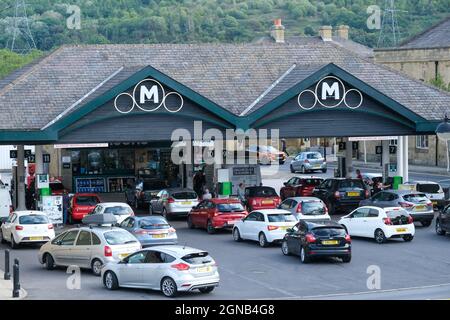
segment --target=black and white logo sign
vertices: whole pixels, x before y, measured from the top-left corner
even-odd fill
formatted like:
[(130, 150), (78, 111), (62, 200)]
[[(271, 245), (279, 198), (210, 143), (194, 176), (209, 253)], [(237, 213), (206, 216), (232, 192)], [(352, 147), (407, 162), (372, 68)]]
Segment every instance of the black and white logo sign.
[(297, 98), (299, 106), (305, 110), (311, 110), (318, 104), (326, 108), (334, 108), (344, 103), (348, 108), (353, 109), (359, 108), (363, 102), (363, 95), (358, 89), (346, 89), (344, 83), (339, 78), (332, 76), (328, 76), (321, 79), (316, 85), (314, 90), (307, 89), (300, 92)]

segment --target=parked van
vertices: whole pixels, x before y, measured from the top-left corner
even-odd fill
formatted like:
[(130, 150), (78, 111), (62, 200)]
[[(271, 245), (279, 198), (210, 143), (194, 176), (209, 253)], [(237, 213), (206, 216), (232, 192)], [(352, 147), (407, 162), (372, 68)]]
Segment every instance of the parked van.
[(0, 188), (0, 224), (4, 222), (12, 211), (12, 206), (11, 197), (9, 191), (5, 188)]

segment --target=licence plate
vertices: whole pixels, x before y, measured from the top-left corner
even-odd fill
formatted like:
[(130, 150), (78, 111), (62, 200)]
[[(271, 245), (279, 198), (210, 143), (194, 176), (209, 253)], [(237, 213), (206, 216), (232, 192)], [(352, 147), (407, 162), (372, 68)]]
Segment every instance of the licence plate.
[(399, 232), (406, 232), (406, 228), (397, 228), (396, 231)]
[(438, 202), (436, 201), (432, 201), (433, 206), (434, 205), (437, 205)]
[(263, 199), (262, 204), (273, 204), (273, 201), (271, 200), (264, 200)]
[(321, 244), (326, 245), (334, 245), (338, 244), (338, 240), (325, 240), (321, 242), (323, 243)]
[(288, 230), (286, 229), (291, 228), (287, 226), (283, 226), (278, 228), (281, 230)]
[(43, 240), (43, 237), (30, 237), (30, 241), (39, 241)]
[(120, 255), (119, 253), (119, 257), (122, 259), (125, 258), (131, 254), (129, 253), (122, 253)]
[(190, 205), (193, 203), (190, 201), (184, 201), (180, 203), (183, 205)]
[(152, 238), (163, 238), (167, 235), (163, 234), (154, 234), (153, 233)]
[(211, 272), (211, 267), (209, 266), (205, 266), (207, 267), (201, 267), (197, 268), (197, 272), (202, 273)]
[(426, 206), (424, 205), (417, 205), (415, 208), (416, 211), (422, 211), (426, 209)]
[(230, 225), (234, 225), (237, 221), (232, 220), (234, 221), (227, 221), (227, 224)]

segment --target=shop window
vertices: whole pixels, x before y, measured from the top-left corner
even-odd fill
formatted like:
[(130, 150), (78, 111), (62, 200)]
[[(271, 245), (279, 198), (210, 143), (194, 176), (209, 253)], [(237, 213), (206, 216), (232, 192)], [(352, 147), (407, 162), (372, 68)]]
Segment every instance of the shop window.
[(429, 148), (428, 137), (427, 135), (419, 135), (421, 136), (416, 136), (416, 148), (419, 149), (427, 149)]

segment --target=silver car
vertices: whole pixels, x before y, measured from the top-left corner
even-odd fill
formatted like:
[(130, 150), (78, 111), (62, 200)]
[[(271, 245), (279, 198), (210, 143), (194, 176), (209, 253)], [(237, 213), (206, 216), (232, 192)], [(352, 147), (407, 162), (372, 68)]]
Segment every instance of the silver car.
[(327, 207), (324, 202), (320, 199), (315, 197), (293, 197), (285, 199), (277, 208), (285, 210), (290, 211), (294, 217), (298, 220), (330, 220)]
[(168, 188), (162, 190), (150, 201), (149, 208), (149, 214), (160, 214), (168, 220), (175, 216), (187, 216), (191, 209), (199, 203), (197, 194), (194, 190), (185, 188)]
[(434, 217), (434, 212), (432, 203), (425, 194), (420, 192), (407, 190), (385, 190), (377, 193), (370, 198), (360, 202), (360, 206), (373, 206), (385, 208), (386, 207), (402, 207), (413, 217), (414, 221), (419, 221), (423, 226), (428, 227), (431, 223)]
[(170, 246), (157, 246), (141, 250), (131, 255), (120, 262), (116, 262), (108, 263), (102, 270), (102, 282), (107, 289), (114, 290), (120, 287), (137, 288), (144, 288), (148, 289), (159, 290), (167, 297), (174, 297), (180, 292), (192, 291), (197, 289), (203, 293), (209, 293), (213, 291), (215, 287), (219, 285), (219, 276), (218, 269), (214, 260), (208, 253), (202, 250), (176, 245)]
[(44, 265), (48, 270), (52, 270), (56, 266), (66, 266), (75, 265), (81, 268), (91, 269), (95, 275), (100, 275), (102, 266), (106, 263), (111, 262), (117, 262), (131, 254), (142, 248), (139, 241), (129, 232), (120, 228), (108, 227), (95, 227), (91, 226), (71, 229), (62, 233), (52, 240), (43, 245), (40, 249), (38, 255), (39, 262)]
[(301, 152), (292, 160), (290, 165), (290, 169), (292, 173), (299, 171), (304, 174), (314, 171), (319, 170), (326, 174), (327, 170), (327, 164), (323, 156), (318, 152)]

